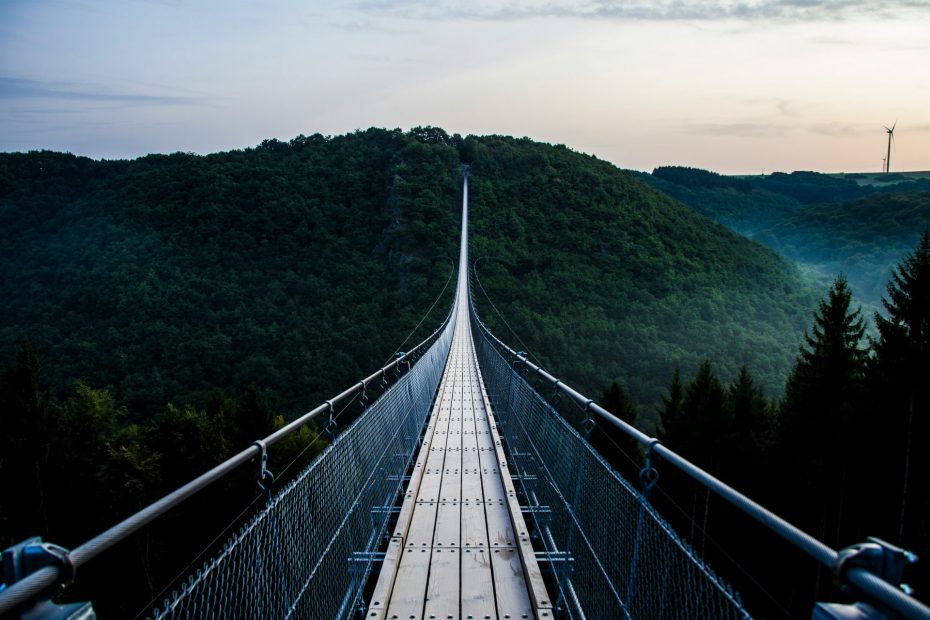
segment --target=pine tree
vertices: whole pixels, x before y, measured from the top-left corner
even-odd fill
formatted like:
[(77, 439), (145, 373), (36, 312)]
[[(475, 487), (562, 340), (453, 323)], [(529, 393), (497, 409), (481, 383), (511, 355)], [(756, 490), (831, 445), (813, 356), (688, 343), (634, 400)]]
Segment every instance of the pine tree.
[(730, 386), (728, 390), (727, 399), (730, 415), (733, 421), (736, 441), (758, 451), (764, 449), (768, 440), (769, 423), (768, 416), (768, 406), (761, 388), (756, 385), (746, 366), (742, 366), (737, 378)]
[[(635, 427), (638, 419), (638, 411), (623, 386), (618, 381), (613, 381), (608, 387), (603, 390), (598, 400), (599, 405), (625, 422)], [(623, 432), (606, 423), (599, 423), (598, 426), (615, 449), (619, 448), (624, 454), (638, 468), (643, 457), (640, 444)], [(622, 461), (618, 465), (622, 469), (626, 469)]]
[(677, 369), (669, 389), (669, 397), (663, 399), (664, 407), (659, 411), (663, 427), (659, 437), (668, 447), (705, 468), (712, 470), (720, 463), (719, 449), (729, 431), (724, 404), (724, 388), (714, 373), (709, 361), (705, 359), (700, 366), (694, 379), (683, 389)]
[[(930, 230), (925, 230), (915, 250), (904, 258), (894, 271), (883, 304), (887, 316), (875, 315), (879, 336), (873, 343), (875, 355), (872, 371), (874, 392), (877, 396), (869, 425), (878, 431), (881, 453), (878, 460), (886, 464), (881, 480), (874, 481), (877, 487), (887, 489), (887, 502), (896, 506), (897, 523), (890, 527), (893, 536), (902, 544), (916, 549), (920, 555), (930, 554), (930, 459), (925, 448), (930, 442)], [(925, 582), (930, 582), (930, 571), (922, 567)]]
[(768, 460), (768, 455), (773, 439), (773, 426), (769, 405), (764, 396), (762, 389), (757, 385), (746, 367), (742, 365), (738, 376), (728, 388), (726, 396), (726, 407), (728, 411), (728, 417), (732, 422), (732, 431), (730, 437), (731, 447), (726, 451), (727, 461), (723, 476), (729, 482), (747, 490), (757, 484), (759, 476)]
[(52, 419), (49, 393), (41, 384), (42, 368), (38, 356), (28, 340), (23, 340), (17, 353), (15, 364), (5, 372), (0, 383), (0, 485), (5, 490), (0, 496), (0, 544), (11, 544), (26, 536), (48, 531), (48, 514), (44, 483), (47, 472)]
[(791, 487), (785, 492), (796, 495), (793, 505), (805, 506), (801, 515), (814, 517), (817, 521), (807, 524), (836, 544), (840, 536), (839, 530), (850, 474), (851, 458), (861, 440), (859, 431), (862, 412), (863, 387), (866, 365), (866, 351), (861, 348), (865, 328), (860, 309), (851, 310), (851, 292), (844, 277), (839, 275), (815, 313), (812, 332), (805, 335), (805, 342), (786, 385), (785, 396), (781, 406), (781, 447)]
[(669, 433), (671, 429), (672, 433), (680, 417), (683, 398), (683, 390), (680, 378), (680, 370), (676, 367), (673, 377), (668, 389), (669, 393), (668, 397), (662, 397), (662, 406), (658, 411), (661, 423), (661, 427), (658, 432), (658, 437), (664, 442), (669, 441)]
[(725, 392), (722, 384), (715, 374), (708, 360), (703, 360), (694, 378), (685, 390), (682, 406), (682, 417), (688, 436), (687, 448), (682, 447), (693, 461), (712, 472), (719, 471), (722, 456), (725, 452), (725, 444), (730, 433), (729, 423), (724, 406)]

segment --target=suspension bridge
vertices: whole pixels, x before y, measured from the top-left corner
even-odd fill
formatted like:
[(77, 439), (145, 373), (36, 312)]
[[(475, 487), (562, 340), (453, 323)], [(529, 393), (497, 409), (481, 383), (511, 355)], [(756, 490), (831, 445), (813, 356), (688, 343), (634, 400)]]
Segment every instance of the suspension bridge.
[[(750, 618), (739, 595), (678, 535), (649, 502), (658, 463), (679, 470), (829, 569), (856, 601), (849, 604), (817, 603), (812, 617), (831, 619), (930, 618), (930, 609), (900, 589), (903, 566), (914, 558), (902, 549), (876, 539), (838, 551), (813, 538), (609, 412), (505, 344), (483, 325), (470, 298), (468, 259), (468, 170), (464, 171), (460, 251), (456, 292), (452, 308), (442, 325), (425, 340), (368, 377), (124, 521), (70, 551), (34, 537), (4, 551), (0, 611), (2, 618), (94, 618), (92, 603), (53, 604), (52, 598), (75, 577), (77, 569), (211, 484), (250, 462), (258, 462), (258, 483), (266, 494), (265, 506), (223, 544), (221, 550), (152, 612), (151, 618), (360, 618), (402, 620), (665, 618)], [(266, 460), (273, 444), (314, 420), (332, 429), (335, 406), (363, 394), (377, 381), (386, 390), (294, 479), (275, 491)], [(579, 405), (587, 417), (582, 430), (596, 424), (611, 426), (642, 445), (647, 459), (637, 482), (623, 479), (528, 381), (531, 376)]]

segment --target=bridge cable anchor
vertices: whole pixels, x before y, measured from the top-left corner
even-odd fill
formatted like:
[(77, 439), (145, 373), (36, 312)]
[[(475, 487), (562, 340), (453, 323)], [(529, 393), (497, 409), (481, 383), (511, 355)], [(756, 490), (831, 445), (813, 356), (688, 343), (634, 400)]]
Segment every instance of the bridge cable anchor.
[(259, 470), (256, 477), (256, 484), (261, 493), (265, 496), (266, 500), (270, 500), (271, 493), (275, 479), (275, 475), (267, 468), (268, 458), (267, 446), (264, 440), (257, 440), (252, 444), (260, 449)]
[(652, 439), (649, 443), (646, 451), (644, 467), (639, 471), (639, 478), (642, 485), (642, 495), (647, 498), (659, 479), (659, 473), (653, 465), (652, 460), (655, 447), (661, 443), (658, 439)]

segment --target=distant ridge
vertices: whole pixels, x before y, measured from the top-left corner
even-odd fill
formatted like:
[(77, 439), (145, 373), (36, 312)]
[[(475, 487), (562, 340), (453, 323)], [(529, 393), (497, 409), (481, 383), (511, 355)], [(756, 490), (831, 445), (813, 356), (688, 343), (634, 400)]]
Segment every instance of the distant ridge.
[[(790, 262), (683, 206), (608, 163), (563, 147), (501, 136), (463, 137), (429, 126), (408, 131), (371, 129), (340, 136), (300, 136), (288, 142), (269, 140), (254, 148), (209, 155), (153, 155), (129, 161), (96, 161), (58, 153), (0, 154), (0, 293), (7, 302), (0, 319), (0, 349), (10, 353), (23, 336), (33, 340), (56, 390), (67, 390), (76, 377), (107, 388), (137, 416), (161, 410), (167, 401), (204, 403), (214, 388), (234, 392), (254, 383), (276, 409), (289, 413), (326, 396), (325, 389), (354, 380), (395, 350), (442, 289), (454, 250), (460, 161), (472, 163), (472, 256), (479, 260), (477, 272), (500, 315), (477, 295), (484, 318), (507, 340), (521, 339), (545, 363), (590, 393), (616, 378), (624, 382), (649, 418), (676, 366), (687, 376), (708, 357), (728, 380), (746, 363), (772, 395), (780, 390), (817, 297)], [(421, 329), (431, 328), (446, 310), (443, 300)]]

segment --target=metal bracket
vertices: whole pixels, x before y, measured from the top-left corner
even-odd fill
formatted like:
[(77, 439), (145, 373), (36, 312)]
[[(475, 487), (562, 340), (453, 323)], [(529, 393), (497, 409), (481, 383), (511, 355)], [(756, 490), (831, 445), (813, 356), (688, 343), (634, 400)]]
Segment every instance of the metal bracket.
[(591, 416), (590, 411), (593, 400), (589, 398), (584, 405), (583, 412), (586, 416), (580, 425), (582, 437), (586, 440), (588, 439), (596, 426), (596, 423)]
[(371, 513), (374, 515), (394, 515), (399, 514), (401, 510), (401, 506), (373, 506), (371, 509)]
[(0, 556), (2, 560), (2, 581), (0, 593), (10, 585), (48, 566), (57, 566), (59, 570), (58, 580), (52, 585), (34, 595), (30, 601), (10, 613), (9, 620), (76, 620), (82, 618), (93, 619), (95, 616), (91, 603), (87, 602), (58, 605), (51, 603), (50, 599), (62, 591), (74, 578), (76, 570), (71, 560), (70, 551), (63, 547), (43, 541), (40, 537), (32, 537), (4, 550)]
[(401, 363), (406, 361), (408, 368), (408, 373), (410, 369), (410, 362), (405, 359), (407, 354), (402, 351), (395, 354), (396, 359), (395, 368), (395, 377), (399, 379), (401, 372)]
[(648, 445), (645, 456), (645, 462), (644, 466), (639, 473), (639, 478), (642, 485), (642, 492), (643, 496), (648, 498), (651, 491), (657, 483), (659, 479), (659, 473), (654, 467), (652, 463), (652, 456), (656, 445), (662, 443), (657, 439), (653, 439)]
[(359, 401), (363, 410), (367, 410), (368, 406), (368, 402), (369, 398), (367, 394), (367, 382), (363, 379), (360, 383), (361, 389), (361, 393), (359, 397)]
[(918, 559), (914, 553), (903, 549), (876, 537), (868, 537), (866, 542), (847, 547), (840, 551), (833, 566), (833, 573), (834, 579), (838, 586), (846, 592), (852, 594), (854, 590), (845, 583), (845, 573), (852, 567), (862, 568), (870, 572), (896, 587), (900, 587), (906, 594), (910, 594), (910, 586), (901, 583), (905, 566), (916, 563)]
[(328, 408), (328, 420), (323, 432), (325, 433), (330, 444), (335, 440), (335, 431), (337, 427), (337, 423), (333, 415), (334, 411), (334, 407), (331, 400), (324, 401)]
[(348, 567), (349, 572), (354, 575), (363, 579), (368, 575), (375, 565), (379, 564), (383, 564), (386, 553), (374, 551), (358, 551), (350, 553), (347, 559)]
[(573, 557), (569, 552), (563, 551), (535, 551), (535, 557), (539, 563), (547, 563), (551, 565), (562, 563), (569, 563), (573, 562)]
[(556, 379), (551, 383), (552, 390), (552, 394), (549, 399), (549, 403), (554, 409), (561, 400), (561, 391), (559, 390), (559, 386), (562, 380)]
[[(833, 565), (834, 582), (847, 594), (858, 598), (862, 595), (847, 581), (846, 574), (852, 568), (864, 569), (910, 595), (912, 589), (906, 584), (901, 583), (905, 566), (916, 562), (918, 558), (914, 553), (905, 550), (875, 537), (869, 537), (866, 542), (847, 547), (840, 551)], [(816, 620), (881, 620), (898, 617), (893, 611), (882, 606), (878, 601), (870, 600), (866, 602), (860, 601), (850, 605), (830, 603), (816, 603), (812, 617)]]
[(267, 468), (268, 456), (267, 447), (264, 440), (258, 440), (251, 444), (257, 446), (260, 450), (259, 470), (256, 479), (256, 484), (263, 495), (269, 500), (275, 479), (275, 475)]

